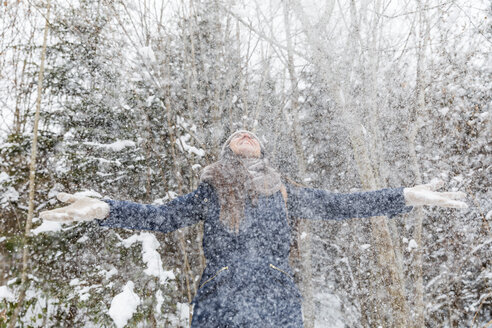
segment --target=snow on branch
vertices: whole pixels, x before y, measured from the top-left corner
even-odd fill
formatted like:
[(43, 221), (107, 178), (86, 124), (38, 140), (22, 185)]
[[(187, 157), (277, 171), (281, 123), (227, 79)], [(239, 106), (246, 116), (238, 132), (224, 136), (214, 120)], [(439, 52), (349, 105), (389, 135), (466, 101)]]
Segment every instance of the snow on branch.
[(188, 134), (181, 136), (176, 140), (176, 143), (181, 151), (185, 152), (192, 153), (200, 157), (201, 157), (205, 156), (205, 152), (203, 149), (199, 149), (193, 146), (188, 145), (187, 143), (190, 139), (192, 137)]
[(147, 264), (147, 268), (144, 272), (148, 275), (158, 277), (161, 283), (164, 284), (167, 280), (171, 280), (175, 278), (173, 271), (167, 271), (163, 270), (161, 257), (157, 250), (160, 245), (156, 238), (152, 233), (143, 232), (138, 235), (134, 235), (128, 238), (123, 240), (121, 243), (127, 248), (131, 247), (135, 242), (142, 242), (142, 258), (143, 262)]
[(104, 144), (93, 142), (84, 142), (83, 144), (107, 149), (108, 150), (116, 151), (120, 151), (127, 147), (135, 147), (136, 145), (134, 141), (128, 140), (116, 140), (118, 141), (108, 144)]

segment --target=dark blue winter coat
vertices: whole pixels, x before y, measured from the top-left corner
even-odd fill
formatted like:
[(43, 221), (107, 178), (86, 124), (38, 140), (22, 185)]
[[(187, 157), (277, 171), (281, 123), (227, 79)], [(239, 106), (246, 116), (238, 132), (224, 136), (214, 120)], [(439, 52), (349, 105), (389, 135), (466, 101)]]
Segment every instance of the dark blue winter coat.
[(411, 210), (405, 205), (402, 188), (345, 194), (337, 194), (318, 189), (300, 188), (286, 183), (287, 201), (286, 203), (280, 191), (270, 196), (260, 196), (254, 202), (247, 200), (245, 206), (245, 214), (240, 226), (239, 233), (232, 232), (219, 221), (220, 206), (217, 194), (209, 183), (201, 183), (195, 191), (175, 199), (164, 205), (146, 205), (125, 201), (106, 200), (110, 205), (110, 216), (99, 224), (104, 226), (168, 232), (203, 221), (204, 225), (203, 248), (207, 263), (194, 299), (194, 312), (191, 327), (302, 327), (301, 296), (294, 282), (288, 260), (291, 242), (291, 230), (286, 214), (286, 205), (290, 217), (318, 220), (340, 219), (386, 215), (390, 216)]

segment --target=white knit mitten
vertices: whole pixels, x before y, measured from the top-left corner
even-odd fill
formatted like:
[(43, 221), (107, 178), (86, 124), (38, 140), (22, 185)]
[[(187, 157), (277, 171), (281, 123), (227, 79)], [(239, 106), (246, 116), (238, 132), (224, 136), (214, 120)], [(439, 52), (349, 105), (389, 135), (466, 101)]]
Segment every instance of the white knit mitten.
[(403, 189), (406, 204), (411, 206), (430, 205), (440, 206), (442, 207), (459, 208), (463, 209), (468, 207), (467, 203), (461, 201), (466, 199), (466, 194), (462, 192), (436, 192), (435, 190), (443, 186), (443, 181), (438, 179), (433, 179), (430, 183)]
[(41, 212), (39, 216), (45, 220), (61, 222), (82, 221), (89, 221), (95, 219), (105, 219), (109, 214), (110, 209), (109, 204), (106, 203), (97, 199), (78, 194), (70, 194), (61, 192), (56, 195), (59, 201), (71, 203), (70, 205), (52, 210)]

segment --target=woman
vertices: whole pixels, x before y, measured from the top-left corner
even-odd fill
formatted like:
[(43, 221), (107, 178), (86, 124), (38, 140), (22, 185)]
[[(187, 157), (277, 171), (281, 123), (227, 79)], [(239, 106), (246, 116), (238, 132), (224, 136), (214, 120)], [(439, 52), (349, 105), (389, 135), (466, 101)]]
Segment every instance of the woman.
[(412, 210), (410, 206), (421, 205), (434, 205), (463, 208), (467, 205), (457, 199), (465, 198), (463, 193), (440, 193), (432, 191), (437, 187), (437, 183), (409, 188), (384, 189), (375, 191), (345, 194), (335, 194), (322, 190), (298, 187), (282, 181), (279, 173), (269, 166), (261, 142), (253, 133), (241, 130), (231, 135), (223, 145), (219, 161), (208, 166), (204, 169), (197, 189), (164, 205), (144, 205), (126, 201), (105, 200), (101, 201), (87, 197), (79, 197), (62, 193), (58, 195), (59, 200), (74, 202), (70, 206), (40, 213), (43, 219), (61, 221), (101, 219), (100, 224), (104, 226), (169, 232), (204, 220), (203, 248), (207, 263), (194, 299), (194, 312), (191, 327), (302, 327), (301, 296), (292, 278), (292, 273), (288, 260), (291, 242), (291, 231), (289, 217), (319, 220), (377, 216), (384, 215), (391, 216)]

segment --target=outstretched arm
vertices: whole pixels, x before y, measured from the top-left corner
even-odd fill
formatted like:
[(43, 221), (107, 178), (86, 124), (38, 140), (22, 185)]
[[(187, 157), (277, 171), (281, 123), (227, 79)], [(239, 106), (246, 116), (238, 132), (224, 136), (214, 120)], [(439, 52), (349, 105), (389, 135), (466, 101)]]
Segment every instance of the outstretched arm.
[(300, 218), (319, 220), (331, 219), (338, 220), (349, 218), (359, 218), (375, 216), (392, 216), (410, 211), (412, 207), (406, 206), (402, 188), (391, 188), (365, 192), (347, 193), (332, 193), (325, 190), (309, 188), (301, 188), (290, 185), (287, 185), (289, 215)]
[(170, 232), (197, 223), (204, 218), (204, 212), (205, 200), (209, 195), (211, 186), (202, 182), (196, 190), (188, 194), (178, 197), (166, 204), (162, 205), (145, 205), (127, 201), (104, 200), (110, 205), (109, 217), (99, 223), (104, 226), (124, 228), (140, 230), (154, 230), (164, 232)]
[(443, 182), (439, 180), (434, 180), (430, 183), (409, 188), (391, 188), (365, 192), (347, 193), (349, 194), (331, 193), (324, 190), (305, 188), (299, 188), (291, 185), (287, 185), (288, 195), (288, 211), (295, 217), (310, 219), (333, 219), (338, 220), (347, 218), (379, 216), (384, 215), (389, 217), (402, 213), (409, 212), (413, 206), (428, 205), (433, 205), (445, 207), (462, 208), (466, 208), (467, 204), (462, 201), (466, 195), (461, 192), (436, 192), (435, 190), (442, 186)]
[[(86, 197), (82, 199), (77, 200), (71, 205), (51, 211), (41, 212), (40, 218), (56, 221), (64, 221), (100, 219), (99, 224), (103, 226), (141, 230), (152, 230), (164, 232), (168, 232), (197, 223), (204, 218), (206, 199), (210, 197), (212, 190), (210, 184), (202, 183), (196, 190), (190, 193), (176, 198), (167, 204), (161, 205), (149, 205), (136, 203), (128, 201), (105, 200), (101, 201), (96, 199)], [(94, 208), (99, 209), (94, 212)]]

